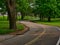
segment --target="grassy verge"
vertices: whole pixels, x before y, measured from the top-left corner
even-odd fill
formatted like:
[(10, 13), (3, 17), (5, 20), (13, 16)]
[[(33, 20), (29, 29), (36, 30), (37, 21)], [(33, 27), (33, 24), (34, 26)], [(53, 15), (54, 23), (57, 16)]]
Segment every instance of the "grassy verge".
[[(0, 21), (0, 34), (8, 34), (15, 31), (16, 30), (10, 30), (9, 27), (8, 21)], [(23, 30), (24, 28), (25, 27), (21, 24), (17, 23), (17, 27), (19, 30)]]
[(37, 21), (36, 22), (36, 23), (48, 25), (52, 26), (56, 26), (60, 27), (60, 19), (52, 19), (52, 21), (51, 22), (43, 21), (45, 22)]

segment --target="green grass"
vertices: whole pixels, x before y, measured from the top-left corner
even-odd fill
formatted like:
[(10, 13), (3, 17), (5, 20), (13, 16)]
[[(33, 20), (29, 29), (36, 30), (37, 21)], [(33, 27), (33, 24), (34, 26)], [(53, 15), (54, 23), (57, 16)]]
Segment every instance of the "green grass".
[(45, 22), (37, 21), (36, 23), (47, 25), (53, 26), (57, 26), (60, 27), (60, 19), (59, 18), (55, 18), (54, 20), (53, 18), (51, 22), (43, 21)]
[[(0, 35), (3, 34), (8, 34), (12, 32), (15, 32), (15, 30), (10, 30), (9, 27), (8, 21), (0, 21)], [(23, 30), (24, 28), (25, 27), (21, 24), (17, 23), (17, 27), (19, 30)]]
[(30, 16), (25, 16), (25, 18), (23, 19), (30, 20), (38, 20), (39, 18), (38, 17)]
[[(26, 16), (25, 15), (24, 20), (38, 20), (40, 18), (36, 17), (30, 16)], [(8, 16), (0, 16), (0, 21), (7, 21), (8, 20)], [(17, 20), (21, 20), (21, 16), (17, 16)]]
[(7, 21), (8, 19), (7, 18), (9, 17), (5, 16), (0, 16), (0, 21)]
[(17, 29), (22, 30), (24, 29), (24, 25), (19, 23), (17, 23)]

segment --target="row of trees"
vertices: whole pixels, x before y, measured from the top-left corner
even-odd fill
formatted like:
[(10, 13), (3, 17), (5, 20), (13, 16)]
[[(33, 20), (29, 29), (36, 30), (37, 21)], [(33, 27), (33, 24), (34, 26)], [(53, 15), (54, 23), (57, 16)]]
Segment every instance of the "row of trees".
[(56, 17), (60, 16), (59, 14), (60, 12), (60, 7), (59, 9), (60, 3), (60, 1), (58, 0), (36, 0), (35, 3), (35, 10), (34, 8), (35, 13), (39, 15), (40, 19), (40, 20), (44, 20), (44, 18), (48, 18), (49, 23), (50, 22), (52, 17), (54, 17), (58, 16)]
[(16, 29), (16, 21), (17, 13), (20, 12), (21, 14), (21, 19), (25, 19), (23, 18), (27, 15), (32, 15), (33, 14), (35, 16), (39, 15), (37, 16), (39, 17), (41, 21), (45, 19), (46, 18), (49, 20), (47, 21), (51, 21), (51, 18), (54, 17), (60, 17), (59, 13), (60, 15), (60, 0), (0, 0), (0, 13), (1, 13), (3, 14), (7, 12), (8, 13), (8, 17), (10, 26), (10, 29)]

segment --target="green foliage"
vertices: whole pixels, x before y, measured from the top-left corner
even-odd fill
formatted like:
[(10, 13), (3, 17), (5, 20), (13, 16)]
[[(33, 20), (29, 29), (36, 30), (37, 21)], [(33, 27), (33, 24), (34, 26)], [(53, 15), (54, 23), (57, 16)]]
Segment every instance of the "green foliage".
[(26, 13), (28, 12), (29, 6), (28, 0), (16, 0), (16, 4), (17, 12), (21, 12)]
[(58, 11), (57, 5), (57, 1), (55, 0), (36, 0), (35, 3), (36, 1), (35, 5), (37, 6), (35, 6), (38, 14), (48, 17), (46, 16), (49, 16), (57, 15), (58, 14), (57, 10)]
[(0, 12), (1, 14), (5, 14), (6, 12), (6, 8), (5, 1), (4, 0), (0, 0)]

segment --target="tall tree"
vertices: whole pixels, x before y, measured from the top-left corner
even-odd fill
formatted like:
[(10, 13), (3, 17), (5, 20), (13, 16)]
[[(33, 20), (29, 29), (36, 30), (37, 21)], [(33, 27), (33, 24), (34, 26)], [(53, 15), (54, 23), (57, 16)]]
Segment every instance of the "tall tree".
[(15, 0), (6, 0), (6, 6), (8, 14), (9, 21), (10, 27), (10, 29), (16, 29), (16, 13), (15, 4)]

